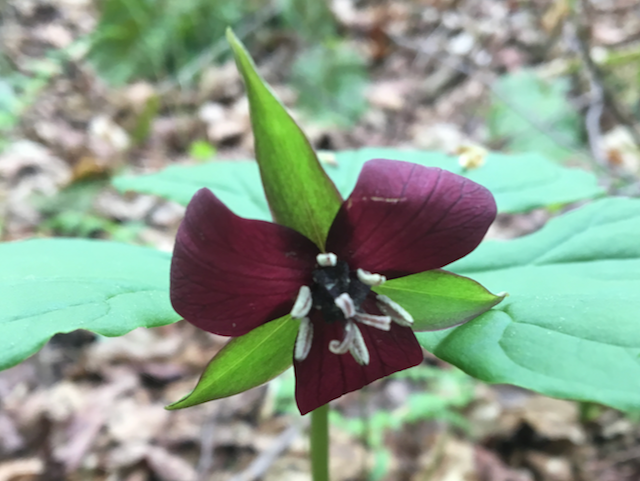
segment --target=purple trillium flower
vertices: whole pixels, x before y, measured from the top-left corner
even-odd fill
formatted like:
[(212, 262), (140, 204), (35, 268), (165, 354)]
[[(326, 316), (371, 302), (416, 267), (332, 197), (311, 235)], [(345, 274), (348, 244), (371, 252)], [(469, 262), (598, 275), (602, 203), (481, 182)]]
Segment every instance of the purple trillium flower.
[[(391, 279), (440, 268), (468, 254), (479, 244), (496, 215), (496, 204), (490, 192), (479, 184), (447, 171), (399, 161), (376, 159), (366, 163), (350, 196), (341, 206), (330, 228), (324, 252), (299, 232), (282, 225), (237, 217), (208, 189), (199, 190), (188, 205), (185, 217), (178, 231), (171, 268), (171, 299), (174, 309), (189, 322), (206, 331), (225, 336), (241, 336), (259, 326), (288, 314), (300, 324), (293, 352), (296, 380), (296, 400), (301, 413), (305, 414), (332, 400), (390, 374), (419, 364), (423, 359), (422, 350), (411, 328), (413, 320), (410, 314), (388, 297), (376, 294), (371, 288)], [(456, 318), (444, 328), (464, 322)]]

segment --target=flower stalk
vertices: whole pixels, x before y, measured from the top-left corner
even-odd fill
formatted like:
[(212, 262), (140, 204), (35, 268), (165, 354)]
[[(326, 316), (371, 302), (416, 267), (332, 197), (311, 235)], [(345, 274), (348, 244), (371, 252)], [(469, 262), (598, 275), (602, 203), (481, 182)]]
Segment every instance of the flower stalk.
[(329, 481), (329, 444), (328, 421), (329, 405), (325, 404), (311, 412), (310, 444), (312, 481)]

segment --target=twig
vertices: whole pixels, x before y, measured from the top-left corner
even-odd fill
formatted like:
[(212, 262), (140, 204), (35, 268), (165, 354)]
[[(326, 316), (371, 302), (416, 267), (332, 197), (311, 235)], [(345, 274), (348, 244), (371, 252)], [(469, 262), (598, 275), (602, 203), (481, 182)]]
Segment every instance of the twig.
[(291, 444), (299, 435), (304, 424), (300, 421), (296, 421), (278, 436), (268, 449), (264, 451), (250, 464), (248, 468), (241, 473), (232, 477), (229, 481), (253, 481), (261, 477), (275, 461)]
[[(585, 123), (590, 147), (593, 158), (600, 167), (610, 174), (625, 182), (627, 187), (632, 186), (632, 191), (637, 190), (638, 184), (636, 177), (619, 169), (614, 169), (608, 160), (603, 144), (603, 138), (600, 123), (605, 104), (619, 123), (627, 126), (636, 144), (640, 147), (640, 134), (635, 128), (633, 122), (626, 118), (619, 108), (612, 94), (608, 92), (602, 78), (601, 73), (591, 57), (587, 35), (587, 28), (580, 25), (576, 11), (572, 22), (567, 23), (571, 38), (571, 42), (575, 47), (585, 68), (589, 83), (589, 104), (585, 118)], [(583, 9), (587, 8), (585, 0), (582, 1)], [(607, 179), (611, 185), (611, 179)]]
[(205, 477), (212, 469), (214, 465), (214, 461), (213, 454), (216, 442), (215, 435), (215, 429), (219, 416), (215, 416), (209, 415), (202, 428), (200, 442), (200, 454), (196, 468), (198, 475), (198, 479), (205, 479)]
[[(584, 38), (586, 28), (581, 31), (579, 25), (575, 24), (577, 43), (580, 50), (581, 57), (590, 77), (592, 77), (602, 91), (603, 100), (618, 123), (627, 126), (637, 146), (640, 147), (640, 133), (634, 123), (630, 116), (625, 113), (623, 108), (619, 105), (612, 92), (606, 86), (602, 79), (602, 75), (598, 67), (591, 58), (587, 42)], [(589, 7), (587, 0), (582, 0), (581, 5), (585, 12)]]
[(589, 103), (585, 119), (585, 125), (587, 132), (588, 140), (592, 156), (601, 168), (608, 170), (609, 164), (603, 148), (602, 133), (600, 125), (601, 118), (604, 108), (604, 90), (600, 81), (593, 62), (590, 55), (584, 33), (580, 28), (576, 18), (573, 23), (567, 23), (567, 27), (570, 32), (571, 39), (585, 67), (590, 87), (589, 96)]

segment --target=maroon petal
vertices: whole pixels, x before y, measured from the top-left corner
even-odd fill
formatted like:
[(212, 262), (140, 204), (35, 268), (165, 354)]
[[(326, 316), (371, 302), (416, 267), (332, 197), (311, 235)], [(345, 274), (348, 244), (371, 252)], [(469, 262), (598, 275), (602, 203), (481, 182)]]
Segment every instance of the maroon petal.
[(468, 179), (441, 169), (426, 167), (406, 162), (377, 159), (365, 163), (354, 190), (338, 212), (328, 235), (327, 250), (347, 261), (352, 269), (361, 268), (368, 271), (380, 273), (392, 278), (440, 268), (468, 254), (479, 244), (496, 215), (496, 205), (492, 194), (484, 187)]
[(306, 359), (300, 362), (294, 361), (296, 381), (296, 399), (299, 410), (303, 415), (349, 392), (355, 391), (376, 380), (398, 371), (412, 367), (422, 362), (423, 355), (412, 329), (392, 324), (390, 331), (383, 331), (357, 323), (370, 353), (370, 363), (365, 366), (358, 365), (350, 353), (336, 355), (329, 351), (329, 344), (331, 340), (343, 338), (343, 327), (341, 322), (327, 323), (314, 319), (314, 329), (312, 347)]
[(311, 275), (318, 249), (310, 240), (292, 229), (267, 222), (244, 219), (234, 215), (209, 189), (201, 189), (194, 196), (187, 208), (185, 217), (178, 231), (171, 267), (171, 301), (175, 310), (189, 322), (204, 330), (222, 335), (239, 336), (264, 323), (287, 314), (291, 308), (300, 287), (311, 283)]

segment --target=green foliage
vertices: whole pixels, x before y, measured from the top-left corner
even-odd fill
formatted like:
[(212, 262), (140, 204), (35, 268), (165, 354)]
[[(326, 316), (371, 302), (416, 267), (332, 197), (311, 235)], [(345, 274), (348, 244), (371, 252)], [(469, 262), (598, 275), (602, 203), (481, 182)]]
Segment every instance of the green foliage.
[(287, 315), (257, 328), (246, 334), (231, 340), (219, 351), (206, 368), (193, 391), (182, 399), (167, 408), (178, 409), (188, 407), (212, 400), (230, 396), (260, 385), (276, 377), (291, 366), (293, 349), (299, 323)]
[(94, 211), (93, 204), (95, 197), (108, 183), (108, 179), (87, 179), (73, 183), (52, 197), (35, 197), (34, 204), (45, 217), (39, 228), (45, 232), (67, 237), (95, 237), (106, 238), (121, 242), (134, 242), (143, 226), (141, 223), (120, 223), (99, 215)]
[(200, 162), (209, 161), (215, 157), (216, 153), (216, 148), (208, 142), (204, 140), (198, 140), (190, 144), (189, 150), (189, 156), (195, 160)]
[(0, 307), (0, 369), (8, 368), (22, 361), (37, 351), (55, 334), (84, 329), (107, 336), (120, 336), (138, 327), (153, 327), (171, 323), (181, 319), (170, 306), (168, 292), (170, 255), (151, 249), (104, 241), (61, 239), (44, 239), (0, 244)]
[(229, 28), (227, 37), (231, 45), (238, 68), (244, 79), (249, 100), (252, 128), (254, 134), (256, 157), (260, 172), (260, 176), (270, 210), (276, 222), (294, 229), (303, 234), (323, 249), (329, 228), (341, 204), (341, 198), (333, 184), (321, 167), (314, 151), (305, 135), (257, 73), (252, 60), (241, 43)]
[(488, 310), (503, 300), (503, 296), (496, 296), (487, 291), (484, 287), (471, 279), (441, 270), (433, 270), (388, 281), (382, 285), (374, 288), (375, 292), (387, 296), (400, 305), (410, 313), (414, 319), (414, 324), (412, 328), (416, 331), (428, 331), (437, 330), (460, 324), (474, 318)]
[[(227, 26), (240, 26), (248, 18), (272, 7), (266, 0), (253, 0), (242, 2), (224, 2), (220, 0), (186, 0), (177, 2), (169, 0), (105, 0), (101, 4), (100, 21), (91, 40), (89, 58), (103, 77), (116, 86), (137, 79), (182, 78), (184, 72), (191, 71), (222, 38)], [(363, 91), (368, 78), (363, 59), (337, 35), (337, 25), (330, 10), (325, 2), (309, 2), (305, 0), (281, 0), (275, 23), (290, 29), (302, 40), (292, 68), (292, 83), (299, 91), (300, 107), (318, 121), (347, 125), (356, 122), (367, 106)], [(133, 134), (134, 142), (140, 137), (136, 130)]]
[(485, 242), (470, 255), (450, 266), (453, 271), (472, 277), (490, 289), (507, 290), (511, 295), (495, 308), (462, 326), (443, 331), (416, 334), (422, 345), (439, 357), (457, 366), (473, 376), (488, 382), (515, 384), (550, 396), (596, 402), (624, 410), (640, 410), (640, 325), (638, 318), (640, 305), (640, 199), (612, 198), (599, 201), (550, 221), (543, 229), (531, 235), (508, 242)]
[(56, 214), (42, 223), (40, 227), (46, 230), (51, 230), (58, 234), (68, 237), (75, 237), (88, 238), (105, 236), (112, 240), (119, 242), (131, 242), (135, 240), (143, 225), (123, 225), (100, 216), (89, 213), (85, 213), (71, 210), (73, 211), (63, 211)]
[(11, 129), (16, 125), (20, 108), (20, 102), (12, 84), (7, 78), (0, 78), (0, 134), (5, 133)]
[(303, 37), (305, 41), (312, 44), (336, 37), (337, 33), (337, 26), (328, 2), (310, 2), (307, 0), (279, 0), (279, 4), (281, 13), (282, 20), (285, 26)]
[[(465, 174), (471, 179), (487, 187), (495, 197), (501, 213), (519, 213), (546, 206), (555, 206), (603, 195), (604, 191), (598, 186), (596, 177), (591, 173), (578, 169), (564, 168), (535, 153), (514, 155), (490, 153), (484, 166)], [(118, 177), (113, 181), (116, 188), (122, 191), (134, 191), (157, 195), (186, 205), (197, 190), (202, 187), (208, 187), (228, 206), (237, 214), (244, 217), (269, 220), (271, 216), (264, 197), (256, 163), (234, 161), (224, 162), (219, 161), (195, 166), (172, 166), (156, 174), (134, 177)], [(355, 184), (363, 164), (369, 159), (384, 158), (409, 161), (423, 165), (440, 167), (458, 174), (463, 174), (456, 158), (438, 152), (401, 150), (388, 148), (368, 148), (360, 150), (337, 152), (334, 157), (336, 165), (324, 164), (325, 169), (343, 197), (348, 196)]]
[(364, 90), (368, 82), (368, 76), (365, 63), (361, 56), (346, 43), (339, 41), (329, 41), (311, 48), (298, 57), (292, 68), (293, 70), (292, 83), (299, 93), (298, 103), (301, 109), (318, 122), (343, 126), (348, 126), (356, 123), (368, 107), (368, 103), (364, 96)]
[(152, 124), (160, 109), (160, 98), (156, 95), (152, 95), (146, 102), (142, 110), (137, 117), (134, 125), (130, 132), (132, 142), (136, 145), (143, 143), (148, 138), (151, 131)]
[(37, 75), (30, 77), (15, 70), (6, 58), (0, 53), (0, 150), (7, 146), (10, 133), (18, 124), (23, 111), (35, 100), (37, 94), (46, 83), (47, 79), (45, 75)]
[(237, 23), (244, 17), (256, 11), (266, 3), (261, 0), (252, 0), (244, 2), (224, 2), (220, 0), (105, 0), (101, 5), (100, 21), (93, 36), (89, 57), (103, 77), (115, 84), (122, 84), (136, 78), (154, 79), (174, 74), (217, 41), (223, 38), (226, 27)]
[(507, 150), (514, 152), (539, 152), (554, 160), (561, 161), (574, 154), (573, 150), (578, 148), (582, 145), (580, 116), (566, 99), (570, 85), (568, 79), (558, 79), (551, 81), (542, 80), (534, 71), (521, 70), (504, 76), (496, 82), (495, 89), (497, 96), (490, 110), (488, 121), (491, 136), (495, 140), (506, 141)]
[(310, 2), (306, 0), (280, 0), (283, 24), (301, 38), (304, 45), (292, 66), (291, 84), (298, 92), (298, 107), (309, 117), (319, 123), (342, 126), (349, 126), (357, 122), (369, 105), (363, 93), (368, 82), (368, 74), (366, 63), (362, 56), (343, 39), (338, 34), (337, 24), (327, 2)]

